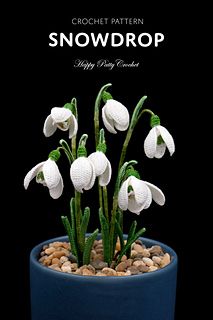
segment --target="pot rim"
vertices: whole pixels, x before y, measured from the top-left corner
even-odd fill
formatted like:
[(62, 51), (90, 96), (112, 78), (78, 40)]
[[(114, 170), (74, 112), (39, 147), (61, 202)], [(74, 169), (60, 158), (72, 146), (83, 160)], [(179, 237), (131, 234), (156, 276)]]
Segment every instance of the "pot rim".
[[(92, 282), (103, 281), (109, 282), (110, 278), (113, 281), (128, 281), (137, 280), (138, 278), (142, 278), (147, 279), (160, 276), (167, 272), (168, 272), (172, 269), (177, 267), (178, 258), (176, 252), (172, 248), (165, 244), (159, 241), (149, 238), (139, 237), (140, 240), (146, 244), (151, 245), (160, 245), (164, 250), (170, 254), (171, 260), (170, 264), (161, 269), (152, 272), (129, 276), (109, 276), (105, 277), (89, 276), (85, 276), (69, 273), (60, 272), (42, 265), (38, 260), (38, 256), (43, 246), (49, 243), (57, 241), (68, 241), (68, 236), (59, 236), (42, 242), (37, 245), (31, 250), (30, 257), (30, 263), (40, 270), (38, 271), (49, 274), (53, 273), (52, 274), (56, 277), (61, 277), (67, 280), (70, 279), (77, 279), (80, 281), (88, 281)], [(100, 238), (100, 233), (99, 236)]]

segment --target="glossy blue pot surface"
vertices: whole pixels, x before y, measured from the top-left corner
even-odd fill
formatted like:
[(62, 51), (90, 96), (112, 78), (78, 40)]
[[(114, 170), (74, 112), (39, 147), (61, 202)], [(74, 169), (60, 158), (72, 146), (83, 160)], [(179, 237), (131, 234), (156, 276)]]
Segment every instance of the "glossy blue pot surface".
[(67, 241), (67, 237), (58, 237), (42, 243), (36, 246), (32, 251), (30, 257), (31, 306), (32, 320), (82, 320), (86, 319), (93, 320), (141, 320), (173, 320), (175, 311), (176, 280), (177, 272), (177, 256), (173, 249), (160, 242), (144, 238), (140, 238), (147, 247), (154, 245), (159, 245), (172, 256), (172, 262), (164, 268), (157, 271), (133, 276), (115, 277), (82, 276), (58, 272), (43, 266), (38, 261), (38, 257), (43, 245), (56, 241)]

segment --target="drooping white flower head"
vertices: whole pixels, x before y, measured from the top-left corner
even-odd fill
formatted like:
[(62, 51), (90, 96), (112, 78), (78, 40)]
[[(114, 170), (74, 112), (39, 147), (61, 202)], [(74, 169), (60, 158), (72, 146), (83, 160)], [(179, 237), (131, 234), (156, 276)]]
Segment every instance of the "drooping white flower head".
[(120, 208), (125, 211), (128, 210), (139, 215), (142, 210), (146, 209), (151, 205), (152, 199), (158, 204), (162, 206), (165, 202), (165, 197), (161, 190), (152, 184), (141, 180), (133, 176), (129, 176), (123, 183), (120, 189), (118, 197), (118, 204)]
[(44, 135), (47, 137), (51, 136), (56, 130), (58, 128), (63, 131), (65, 131), (69, 130), (69, 137), (70, 139), (76, 135), (78, 128), (78, 124), (76, 119), (72, 112), (67, 108), (61, 107), (63, 108), (55, 107), (51, 109), (51, 114), (46, 118), (43, 129)]
[(75, 189), (79, 192), (83, 193), (83, 189), (88, 190), (92, 188), (94, 184), (96, 176), (95, 172), (95, 168), (92, 162), (87, 157), (83, 156), (82, 156), (78, 158), (72, 163), (70, 170), (70, 177)]
[(159, 119), (156, 115), (152, 117), (158, 120), (154, 123), (157, 124), (153, 126), (146, 138), (144, 142), (144, 149), (145, 153), (148, 158), (162, 158), (166, 150), (167, 147), (169, 151), (171, 157), (175, 150), (175, 146), (173, 138), (166, 128), (160, 125), (160, 123)]
[(124, 131), (128, 128), (129, 124), (129, 113), (126, 107), (119, 102), (113, 99), (108, 99), (106, 103), (102, 109), (102, 118), (105, 126), (108, 131), (114, 134), (118, 133), (115, 129), (115, 128), (120, 131)]
[(49, 158), (49, 159), (45, 161), (38, 164), (29, 171), (25, 177), (24, 181), (24, 185), (25, 189), (27, 189), (31, 180), (35, 177), (36, 177), (36, 182), (48, 187), (50, 195), (53, 199), (56, 199), (60, 197), (63, 191), (63, 181), (57, 165), (55, 161)]
[(99, 185), (102, 186), (107, 186), (110, 181), (112, 172), (111, 165), (109, 161), (103, 152), (99, 151), (97, 151), (89, 155), (88, 159), (93, 163), (95, 169), (95, 173), (98, 178), (99, 176)]

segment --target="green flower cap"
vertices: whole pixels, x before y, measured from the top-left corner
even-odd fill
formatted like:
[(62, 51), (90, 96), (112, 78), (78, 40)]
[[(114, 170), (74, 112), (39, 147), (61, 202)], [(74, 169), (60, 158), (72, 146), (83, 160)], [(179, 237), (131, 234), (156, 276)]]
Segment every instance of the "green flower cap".
[(105, 103), (108, 101), (106, 100), (113, 99), (111, 94), (109, 92), (105, 91), (102, 93), (102, 98)]
[(56, 162), (57, 162), (61, 155), (59, 151), (60, 150), (54, 150), (50, 152), (48, 158)]
[(126, 171), (124, 178), (125, 181), (128, 177), (133, 176), (139, 179), (140, 179), (140, 175), (138, 171), (136, 170), (131, 166), (132, 167), (129, 167)]
[(77, 153), (77, 157), (87, 157), (87, 151), (85, 146), (81, 145), (78, 147)]
[(152, 128), (158, 125), (160, 125), (160, 118), (156, 115), (152, 115), (150, 121), (150, 125)]
[(99, 143), (97, 146), (96, 151), (99, 151), (104, 153), (105, 155), (107, 148), (106, 143)]

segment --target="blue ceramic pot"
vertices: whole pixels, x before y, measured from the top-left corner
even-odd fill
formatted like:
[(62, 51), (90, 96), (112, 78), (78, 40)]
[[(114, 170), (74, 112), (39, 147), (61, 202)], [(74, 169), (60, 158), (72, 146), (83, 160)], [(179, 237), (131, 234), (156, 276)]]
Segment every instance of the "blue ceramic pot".
[(32, 320), (82, 320), (86, 319), (95, 320), (136, 320), (174, 320), (176, 286), (177, 264), (177, 255), (171, 248), (159, 242), (150, 239), (140, 238), (146, 246), (159, 245), (172, 256), (172, 260), (170, 264), (164, 268), (155, 272), (138, 275), (121, 277), (109, 277), (81, 276), (58, 272), (43, 266), (38, 261), (38, 257), (43, 245), (47, 244), (54, 241), (67, 241), (67, 237), (58, 237), (42, 243), (36, 246), (32, 251), (30, 257), (31, 304)]

